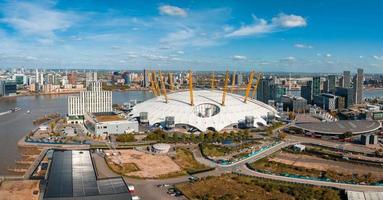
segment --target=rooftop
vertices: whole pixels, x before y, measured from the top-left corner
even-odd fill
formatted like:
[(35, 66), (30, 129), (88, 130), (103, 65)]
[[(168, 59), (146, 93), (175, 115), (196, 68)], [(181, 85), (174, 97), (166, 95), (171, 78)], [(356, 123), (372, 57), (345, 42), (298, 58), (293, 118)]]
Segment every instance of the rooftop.
[(115, 121), (119, 121), (124, 120), (120, 115), (116, 114), (107, 114), (103, 115), (95, 115), (96, 120), (99, 122), (104, 122)]
[(372, 132), (378, 130), (381, 126), (380, 122), (378, 121), (366, 120), (339, 120), (341, 121), (331, 122), (313, 122), (297, 124), (294, 125), (295, 127), (303, 129), (307, 131), (325, 134), (339, 135), (349, 131), (353, 133), (354, 134), (360, 134)]
[(189, 90), (185, 91), (171, 93), (167, 95), (168, 99), (168, 103), (165, 103), (164, 96), (158, 96), (138, 104), (134, 107), (132, 113), (134, 117), (139, 117), (141, 112), (148, 112), (148, 119), (150, 124), (163, 123), (166, 117), (170, 116), (174, 117), (175, 124), (189, 125), (203, 131), (212, 128), (219, 131), (229, 126), (237, 124), (247, 116), (254, 116), (254, 126), (256, 127), (260, 124), (266, 124), (265, 118), (267, 117), (268, 113), (276, 115), (277, 111), (271, 106), (259, 101), (249, 98), (247, 99), (247, 103), (244, 103), (244, 96), (231, 93), (227, 93), (224, 106), (222, 106), (222, 91), (212, 90), (197, 90), (193, 91), (194, 101), (194, 106), (190, 106), (190, 101)]
[(96, 200), (100, 199), (109, 200), (131, 199), (131, 195), (128, 191), (125, 181), (120, 177), (105, 179), (97, 179), (93, 166), (89, 151), (59, 151), (57, 150), (53, 152), (52, 164), (49, 171), (47, 184), (43, 200), (76, 200), (81, 199)]

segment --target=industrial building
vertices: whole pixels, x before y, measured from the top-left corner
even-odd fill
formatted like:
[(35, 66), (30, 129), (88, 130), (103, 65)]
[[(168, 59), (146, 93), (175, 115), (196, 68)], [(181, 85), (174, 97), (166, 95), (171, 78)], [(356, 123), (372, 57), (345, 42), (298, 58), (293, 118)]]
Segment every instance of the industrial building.
[(96, 176), (96, 172), (93, 166), (92, 159), (89, 151), (66, 151), (54, 150), (48, 173), (47, 180), (44, 180), (45, 185), (45, 189), (42, 200), (65, 200), (63, 199), (80, 200), (86, 199), (89, 200), (97, 200), (101, 199), (106, 200), (127, 200), (132, 199), (132, 196), (128, 189), (127, 185), (122, 177), (108, 178), (104, 178), (100, 179)]

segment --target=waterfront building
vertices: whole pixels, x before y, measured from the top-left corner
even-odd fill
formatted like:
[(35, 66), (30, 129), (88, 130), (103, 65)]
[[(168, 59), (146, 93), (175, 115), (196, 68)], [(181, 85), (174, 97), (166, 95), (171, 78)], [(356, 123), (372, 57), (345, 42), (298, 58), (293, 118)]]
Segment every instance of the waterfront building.
[(237, 86), (241, 86), (243, 83), (243, 75), (241, 73), (237, 73), (235, 76), (235, 83)]
[(343, 81), (341, 87), (343, 87), (347, 88), (351, 87), (351, 75), (350, 71), (344, 71), (343, 74)]
[(13, 74), (12, 79), (15, 80), (16, 84), (19, 85), (23, 85), (27, 84), (27, 77), (23, 74)]
[(149, 73), (145, 68), (143, 71), (143, 82), (142, 86), (145, 87), (149, 87)]
[(15, 80), (0, 80), (0, 96), (15, 96), (17, 92), (17, 84)]
[(355, 104), (360, 104), (362, 103), (363, 91), (363, 81), (364, 77), (363, 73), (363, 69), (359, 69), (361, 68), (357, 69), (357, 73), (354, 77), (354, 81), (353, 85), (354, 91), (354, 98)]
[(69, 84), (75, 85), (77, 81), (77, 74), (75, 72), (71, 72), (73, 73), (70, 73), (67, 75)]
[(88, 87), (89, 84), (94, 81), (97, 81), (97, 72), (86, 72), (85, 83), (85, 87)]
[(107, 134), (105, 135), (114, 134), (118, 134), (138, 132), (138, 126), (139, 128), (138, 121), (132, 120), (133, 121), (127, 120), (123, 117), (123, 116), (113, 112), (104, 112), (102, 113), (86, 113), (84, 116), (84, 123), (87, 128), (87, 130), (91, 132), (93, 134), (98, 135)]
[(112, 112), (112, 91), (102, 91), (102, 84), (100, 81), (96, 81), (89, 84), (88, 91), (81, 92), (79, 96), (68, 96), (68, 116), (82, 116), (86, 113), (108, 112)]

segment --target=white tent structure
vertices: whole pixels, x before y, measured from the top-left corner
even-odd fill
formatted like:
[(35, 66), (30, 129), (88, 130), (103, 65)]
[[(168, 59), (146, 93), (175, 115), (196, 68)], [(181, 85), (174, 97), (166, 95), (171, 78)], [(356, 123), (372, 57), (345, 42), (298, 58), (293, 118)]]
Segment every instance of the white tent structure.
[(159, 123), (163, 124), (165, 122), (165, 118), (170, 116), (174, 117), (174, 123), (176, 124), (188, 125), (198, 129), (201, 131), (205, 131), (209, 129), (213, 129), (219, 131), (223, 129), (237, 124), (241, 121), (244, 121), (246, 117), (250, 117), (254, 119), (253, 127), (258, 127), (259, 124), (267, 124), (265, 119), (269, 114), (277, 116), (277, 111), (271, 106), (259, 101), (252, 99), (248, 99), (246, 103), (244, 103), (244, 96), (228, 93), (226, 96), (225, 106), (222, 106), (221, 102), (222, 98), (222, 91), (214, 90), (197, 90), (193, 91), (194, 95), (194, 106), (190, 105), (189, 94), (189, 90), (186, 91), (171, 93), (167, 95), (168, 102), (166, 103), (163, 96), (158, 96), (138, 104), (132, 109), (132, 117), (139, 117), (141, 112), (146, 112), (148, 115), (148, 120), (150, 125)]

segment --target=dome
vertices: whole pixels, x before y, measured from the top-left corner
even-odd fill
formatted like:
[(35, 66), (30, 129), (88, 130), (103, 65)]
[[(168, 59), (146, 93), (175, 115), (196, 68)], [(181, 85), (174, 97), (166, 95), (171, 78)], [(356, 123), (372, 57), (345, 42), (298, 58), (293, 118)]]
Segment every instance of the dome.
[(271, 106), (259, 101), (249, 98), (245, 104), (244, 101), (244, 96), (230, 93), (227, 93), (225, 101), (225, 106), (221, 106), (222, 96), (222, 91), (214, 90), (199, 90), (193, 91), (194, 101), (194, 106), (190, 106), (189, 91), (176, 92), (168, 94), (168, 103), (165, 103), (164, 96), (155, 97), (138, 104), (132, 109), (132, 117), (139, 117), (141, 113), (145, 112), (150, 125), (165, 122), (165, 118), (170, 116), (174, 117), (174, 124), (185, 124), (198, 129), (201, 131), (205, 131), (212, 128), (219, 131), (229, 126), (237, 124), (241, 121), (244, 121), (246, 117), (254, 117), (254, 122), (253, 126), (256, 127), (260, 124), (266, 124), (265, 120), (268, 114), (272, 114), (277, 115), (277, 111)]

